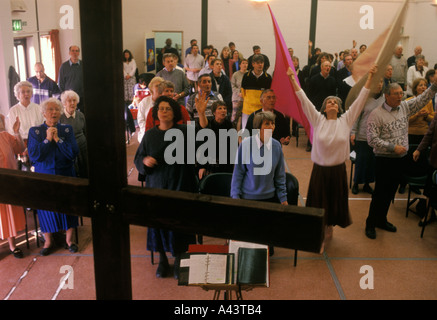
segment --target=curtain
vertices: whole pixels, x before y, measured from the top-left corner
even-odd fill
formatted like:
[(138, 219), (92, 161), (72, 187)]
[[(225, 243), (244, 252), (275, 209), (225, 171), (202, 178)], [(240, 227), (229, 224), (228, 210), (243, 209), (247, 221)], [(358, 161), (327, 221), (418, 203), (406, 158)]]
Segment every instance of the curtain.
[[(55, 66), (55, 70), (58, 71), (60, 69), (62, 62), (60, 47), (59, 36), (59, 30), (55, 29), (50, 31), (49, 36), (50, 34), (50, 43), (51, 41), (53, 59)], [(56, 73), (56, 77), (55, 81), (58, 82), (59, 73), (57, 72)]]

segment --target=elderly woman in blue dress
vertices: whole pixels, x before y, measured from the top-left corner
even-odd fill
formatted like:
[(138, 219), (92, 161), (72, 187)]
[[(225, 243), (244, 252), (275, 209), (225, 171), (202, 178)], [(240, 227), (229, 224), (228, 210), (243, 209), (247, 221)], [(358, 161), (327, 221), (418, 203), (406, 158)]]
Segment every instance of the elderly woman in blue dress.
[[(76, 176), (74, 168), (74, 163), (79, 151), (74, 135), (73, 128), (69, 125), (59, 123), (62, 110), (62, 105), (60, 101), (54, 98), (44, 101), (41, 105), (41, 110), (45, 118), (45, 122), (38, 126), (30, 128), (28, 138), (28, 149), (29, 157), (37, 173), (52, 174), (66, 176)], [(78, 225), (78, 217), (59, 213), (42, 210), (38, 210), (38, 216), (42, 233), (44, 234), (45, 240), (44, 247), (41, 251), (41, 255), (47, 255), (51, 253), (52, 247), (51, 233), (66, 230), (66, 243), (70, 252), (77, 252), (78, 247), (72, 240), (73, 231)]]

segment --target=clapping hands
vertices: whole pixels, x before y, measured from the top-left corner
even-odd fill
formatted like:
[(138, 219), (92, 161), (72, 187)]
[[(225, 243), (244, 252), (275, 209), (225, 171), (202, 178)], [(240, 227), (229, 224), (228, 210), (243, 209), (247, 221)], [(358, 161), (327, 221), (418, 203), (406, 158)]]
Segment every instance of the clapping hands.
[(18, 134), (20, 129), (20, 121), (18, 115), (16, 118), (15, 124), (14, 122), (13, 129), (14, 133)]
[(47, 130), (47, 139), (48, 141), (52, 141), (59, 142), (58, 131), (56, 127), (49, 127)]

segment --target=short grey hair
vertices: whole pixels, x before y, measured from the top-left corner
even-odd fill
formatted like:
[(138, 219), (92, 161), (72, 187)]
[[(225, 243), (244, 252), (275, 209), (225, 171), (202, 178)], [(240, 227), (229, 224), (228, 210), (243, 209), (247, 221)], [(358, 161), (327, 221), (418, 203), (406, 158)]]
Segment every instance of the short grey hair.
[(273, 92), (274, 94), (274, 90), (272, 89), (267, 89), (263, 90), (260, 96), (260, 100), (261, 102), (265, 94), (270, 93), (268, 92)]
[(162, 60), (164, 63), (165, 59), (170, 58), (174, 58), (174, 54), (172, 53), (166, 52), (168, 53), (164, 53)]
[(402, 87), (397, 83), (395, 82), (392, 83), (389, 83), (384, 89), (384, 94), (390, 95), (392, 89), (397, 89)]
[(265, 112), (261, 111), (261, 112), (255, 114), (253, 122), (253, 129), (260, 129), (264, 121), (272, 121), (274, 124), (275, 122), (276, 115), (273, 112), (269, 111)]
[(421, 59), (425, 60), (425, 56), (420, 54), (416, 56), (415, 60), (416, 62), (420, 59)]
[(174, 84), (171, 81), (165, 80), (160, 83), (159, 82), (158, 89), (158, 93), (161, 95), (164, 91), (167, 88), (171, 88), (175, 89), (175, 88)]
[(81, 102), (80, 101), (80, 98), (78, 94), (75, 91), (71, 90), (65, 90), (61, 95), (61, 100), (62, 104), (66, 104), (65, 103), (68, 98), (71, 98), (76, 99), (77, 103)]
[(19, 81), (14, 87), (14, 93), (15, 97), (19, 100), (19, 95), (18, 97), (19, 92), (22, 87), (27, 87), (31, 88), (33, 95), (33, 86), (30, 82), (26, 81)]
[(40, 106), (42, 114), (44, 114), (46, 111), (48, 105), (54, 103), (52, 104), (56, 104), (58, 107), (60, 112), (62, 113), (63, 107), (60, 101), (56, 98), (50, 98), (48, 99), (43, 101)]
[(327, 101), (332, 99), (336, 100), (338, 107), (338, 116), (342, 114), (343, 112), (342, 104), (342, 100), (339, 97), (335, 96), (328, 96), (323, 102), (321, 107), (320, 112), (321, 113), (326, 116), (326, 111), (325, 113)]

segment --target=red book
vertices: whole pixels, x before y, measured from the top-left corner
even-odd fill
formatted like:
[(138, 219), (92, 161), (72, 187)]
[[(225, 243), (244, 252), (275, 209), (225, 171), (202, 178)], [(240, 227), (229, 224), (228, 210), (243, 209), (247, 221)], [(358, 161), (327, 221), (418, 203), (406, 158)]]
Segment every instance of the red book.
[(229, 248), (228, 245), (195, 245), (191, 244), (190, 246), (189, 244), (188, 252), (191, 253), (228, 253)]

